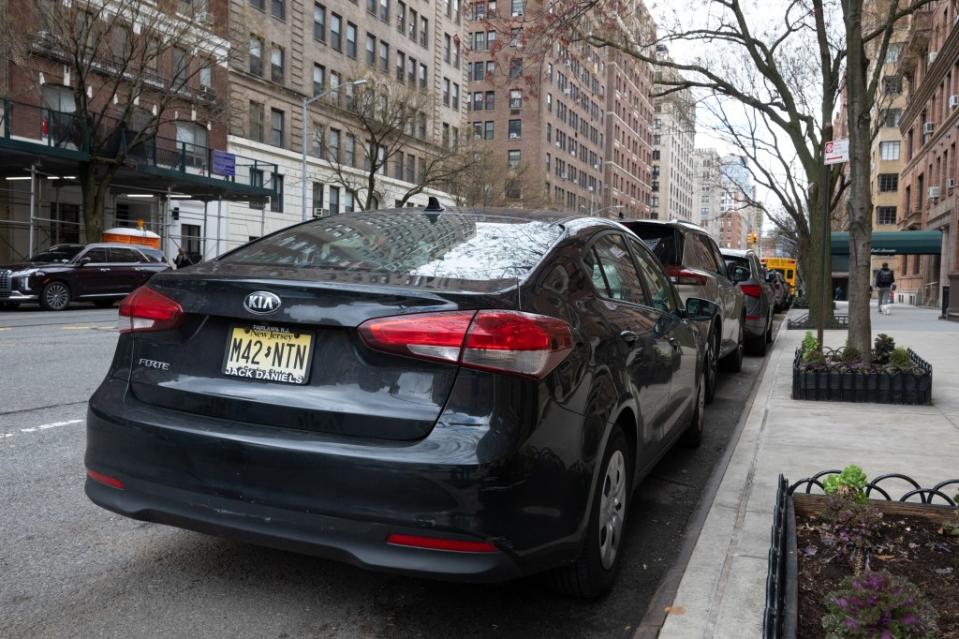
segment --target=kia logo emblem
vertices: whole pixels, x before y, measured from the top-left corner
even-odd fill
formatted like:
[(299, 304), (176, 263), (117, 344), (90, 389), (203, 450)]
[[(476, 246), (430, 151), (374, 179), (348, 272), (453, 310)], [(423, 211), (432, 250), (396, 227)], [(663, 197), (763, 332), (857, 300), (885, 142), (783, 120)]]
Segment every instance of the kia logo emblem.
[(247, 295), (243, 302), (245, 309), (254, 314), (264, 315), (273, 313), (278, 310), (281, 304), (280, 298), (273, 293), (265, 291), (256, 291)]

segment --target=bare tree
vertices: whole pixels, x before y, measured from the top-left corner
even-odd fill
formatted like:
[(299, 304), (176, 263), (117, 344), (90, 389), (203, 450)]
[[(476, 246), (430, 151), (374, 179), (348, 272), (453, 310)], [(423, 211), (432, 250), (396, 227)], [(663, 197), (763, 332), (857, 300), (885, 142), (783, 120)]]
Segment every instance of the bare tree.
[(412, 185), (400, 187), (397, 205), (403, 206), (413, 197), (429, 189), (449, 190), (478, 164), (468, 137), (463, 134), (463, 140), (453, 138), (449, 129), (439, 142), (432, 140), (428, 127), (428, 115), (434, 112), (433, 98), (423, 90), (378, 78), (370, 78), (368, 82), (355, 90), (351, 85), (332, 95), (328, 102), (347, 111), (355, 127), (351, 131), (356, 147), (352, 158), (346, 157), (345, 150), (331, 144), (329, 138), (319, 141), (322, 153), (334, 175), (333, 182), (343, 188), (365, 210), (376, 208), (387, 198), (387, 177)]
[[(62, 82), (73, 98), (56, 109), (47, 108), (49, 133), (86, 150), (90, 159), (79, 162), (77, 170), (82, 193), (85, 238), (90, 242), (99, 239), (103, 229), (105, 200), (115, 174), (137, 157), (154, 152), (159, 130), (178, 118), (189, 120), (196, 110), (209, 119), (222, 108), (217, 102), (199, 91), (198, 78), (206, 82), (217, 66), (226, 59), (227, 47), (221, 47), (210, 37), (205, 15), (186, 8), (182, 3), (160, 3), (144, 0), (13, 1), (5, 17), (5, 30), (17, 42), (6, 42), (16, 64), (38, 77), (37, 71), (59, 69), (63, 75)], [(196, 148), (193, 153), (205, 153), (206, 149)]]
[(473, 155), (476, 163), (472, 171), (463, 174), (451, 191), (456, 195), (457, 205), (469, 207), (506, 207), (532, 209), (543, 208), (550, 204), (549, 194), (545, 193), (542, 184), (534, 178), (528, 164), (524, 162), (515, 167), (511, 167), (500, 158), (495, 156), (488, 146), (477, 140)]

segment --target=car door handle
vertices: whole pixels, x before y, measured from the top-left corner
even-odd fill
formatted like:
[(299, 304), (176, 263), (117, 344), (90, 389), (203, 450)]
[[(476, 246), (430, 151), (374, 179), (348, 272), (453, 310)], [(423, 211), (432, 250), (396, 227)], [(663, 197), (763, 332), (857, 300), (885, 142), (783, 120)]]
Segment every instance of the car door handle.
[(620, 333), (620, 337), (626, 342), (631, 344), (636, 342), (639, 336), (634, 332), (629, 330), (625, 330)]
[(102, 272), (107, 272), (111, 269), (107, 268), (99, 268), (99, 271)]

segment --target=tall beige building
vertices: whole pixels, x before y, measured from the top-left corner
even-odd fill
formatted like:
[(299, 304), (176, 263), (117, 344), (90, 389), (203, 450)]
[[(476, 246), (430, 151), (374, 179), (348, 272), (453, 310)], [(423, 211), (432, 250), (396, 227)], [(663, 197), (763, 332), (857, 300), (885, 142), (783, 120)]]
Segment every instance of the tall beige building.
[[(695, 129), (695, 107), (690, 90), (682, 90), (654, 100), (652, 176), (652, 217), (660, 219), (682, 219), (693, 221), (693, 160)], [(668, 80), (677, 74), (667, 69), (656, 72), (656, 81)], [(668, 51), (664, 45), (657, 45), (656, 56), (664, 59), (668, 59)]]
[[(358, 209), (359, 203), (335, 178), (334, 164), (340, 164), (342, 174), (362, 176), (366, 165), (384, 151), (370, 148), (352, 113), (358, 93), (371, 88), (379, 92), (420, 91), (432, 98), (428, 106), (409, 120), (405, 149), (389, 158), (381, 172), (376, 204), (393, 207), (396, 199), (422, 178), (430, 152), (439, 146), (455, 144), (462, 135), (466, 104), (466, 29), (461, 0), (428, 3), (399, 0), (310, 1), (292, 0), (231, 0), (229, 7), (231, 49), (230, 150), (278, 164), (278, 196), (263, 210), (232, 206), (229, 224), (229, 239), (235, 244), (300, 220), (303, 216), (331, 214)], [(331, 95), (311, 102), (304, 122), (303, 101), (332, 89)], [(306, 130), (307, 175), (301, 173), (304, 126)], [(427, 195), (446, 195), (429, 190), (411, 201), (423, 205)], [(356, 78), (368, 78), (364, 87), (345, 86)], [(301, 208), (302, 189), (306, 190), (307, 212)]]
[(722, 181), (721, 158), (716, 150), (711, 148), (701, 148), (695, 150), (693, 158), (693, 201), (694, 221), (705, 229), (718, 241), (719, 233), (719, 219), (721, 208), (723, 187)]

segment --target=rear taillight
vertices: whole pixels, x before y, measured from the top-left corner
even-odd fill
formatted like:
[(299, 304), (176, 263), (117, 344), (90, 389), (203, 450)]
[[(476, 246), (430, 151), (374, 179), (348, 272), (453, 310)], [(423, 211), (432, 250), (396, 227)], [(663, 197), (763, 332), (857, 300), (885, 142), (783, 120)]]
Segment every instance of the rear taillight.
[(457, 363), (465, 367), (520, 375), (540, 379), (552, 370), (572, 351), (572, 335), (568, 323), (555, 318), (514, 311), (497, 310), (428, 313), (372, 319), (360, 325), (358, 330), (366, 345), (375, 350), (442, 362)]
[(387, 543), (392, 545), (451, 552), (482, 553), (492, 553), (497, 551), (496, 546), (490, 542), (462, 540), (446, 538), (401, 534), (394, 533), (387, 536)]
[(118, 490), (125, 490), (125, 485), (121, 480), (88, 468), (86, 472), (87, 477), (99, 483)]
[(744, 295), (752, 297), (757, 298), (761, 297), (762, 291), (761, 287), (759, 285), (749, 284), (743, 284), (739, 286)]
[(672, 282), (678, 285), (706, 286), (707, 280), (705, 275), (685, 269), (680, 266), (667, 266), (664, 270)]
[(119, 309), (119, 315), (130, 319), (129, 325), (125, 325), (121, 322), (120, 333), (155, 331), (174, 329), (181, 323), (184, 314), (182, 308), (177, 302), (146, 286), (141, 286), (126, 297), (121, 303)]

